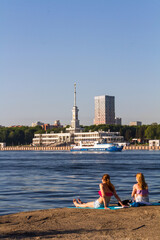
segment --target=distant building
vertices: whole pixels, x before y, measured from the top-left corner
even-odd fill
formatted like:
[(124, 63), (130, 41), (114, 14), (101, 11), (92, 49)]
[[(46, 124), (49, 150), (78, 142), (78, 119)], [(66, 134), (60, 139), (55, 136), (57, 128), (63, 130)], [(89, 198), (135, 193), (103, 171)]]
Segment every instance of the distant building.
[(160, 140), (149, 140), (149, 147), (155, 146), (158, 147), (160, 146)]
[(63, 143), (69, 144), (72, 143), (79, 143), (80, 141), (83, 143), (88, 142), (92, 143), (96, 141), (99, 141), (104, 140), (108, 143), (116, 142), (119, 143), (124, 141), (124, 140), (123, 136), (120, 136), (119, 132), (113, 132), (107, 131), (109, 132), (100, 131), (96, 131), (94, 132), (79, 132), (71, 133), (73, 132), (63, 133), (53, 133), (39, 134), (35, 134), (33, 139), (32, 142), (33, 146), (52, 146)]
[(94, 123), (95, 125), (104, 124), (115, 124), (115, 97), (113, 96), (103, 95), (105, 96), (95, 96), (95, 114)]
[(34, 123), (32, 123), (32, 127), (41, 126), (45, 124), (39, 121), (38, 121)]
[(55, 120), (54, 124), (52, 125), (51, 125), (48, 123), (43, 123), (39, 121), (38, 121), (34, 123), (32, 123), (32, 127), (41, 126), (42, 129), (46, 131), (46, 130), (50, 130), (50, 129), (59, 127), (63, 128), (63, 125), (60, 124), (60, 120)]
[(115, 117), (115, 125), (122, 125), (122, 119), (117, 117)]
[(0, 148), (2, 148), (6, 147), (6, 143), (4, 142), (0, 142)]
[(132, 126), (141, 126), (142, 124), (142, 122), (140, 121), (133, 121), (132, 123), (131, 121), (129, 125)]
[(80, 132), (82, 130), (80, 126), (80, 123), (78, 117), (78, 112), (79, 110), (77, 106), (76, 105), (76, 84), (74, 84), (74, 105), (72, 110), (72, 114), (71, 127), (66, 129), (67, 132), (73, 132), (71, 133)]
[(51, 128), (50, 124), (45, 124), (41, 125), (42, 129), (46, 131), (46, 130), (51, 129)]
[(61, 127), (62, 126), (60, 122), (60, 120), (55, 120), (53, 127)]

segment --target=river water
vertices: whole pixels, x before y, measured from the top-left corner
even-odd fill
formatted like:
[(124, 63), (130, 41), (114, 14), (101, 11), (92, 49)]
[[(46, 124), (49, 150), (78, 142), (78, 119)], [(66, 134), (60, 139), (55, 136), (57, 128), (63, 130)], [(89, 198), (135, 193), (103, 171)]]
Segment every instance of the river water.
[[(155, 202), (160, 201), (160, 151), (142, 151), (135, 150), (137, 151), (125, 151), (114, 153), (78, 153), (64, 152), (42, 151), (24, 151), (0, 152), (0, 215), (32, 210), (65, 207), (71, 207), (73, 198), (81, 197), (82, 201), (95, 201), (98, 197), (99, 184), (103, 174), (108, 173), (111, 177), (111, 182), (115, 185), (117, 192), (121, 199), (131, 199), (131, 193), (133, 184), (136, 183), (135, 178), (135, 174), (140, 171), (144, 174), (149, 187), (150, 197), (150, 202)], [(115, 203), (116, 201), (113, 196), (111, 203)]]

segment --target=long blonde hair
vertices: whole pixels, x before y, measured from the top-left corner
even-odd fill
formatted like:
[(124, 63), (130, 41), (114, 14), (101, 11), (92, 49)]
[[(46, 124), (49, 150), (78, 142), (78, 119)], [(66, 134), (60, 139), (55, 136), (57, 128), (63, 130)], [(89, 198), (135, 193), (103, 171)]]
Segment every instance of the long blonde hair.
[(104, 174), (102, 177), (102, 179), (108, 186), (111, 191), (114, 192), (115, 188), (114, 186), (110, 181), (110, 176), (108, 174)]
[(138, 184), (138, 186), (139, 186), (141, 190), (148, 189), (148, 186), (146, 182), (145, 181), (144, 175), (141, 173), (137, 173), (136, 176)]

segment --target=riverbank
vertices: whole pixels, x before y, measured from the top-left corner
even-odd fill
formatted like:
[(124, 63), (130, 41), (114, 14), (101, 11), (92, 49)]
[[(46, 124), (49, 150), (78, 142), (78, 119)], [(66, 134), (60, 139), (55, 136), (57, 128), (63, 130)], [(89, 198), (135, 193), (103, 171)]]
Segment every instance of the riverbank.
[(105, 239), (109, 240), (112, 239), (125, 239), (129, 240), (136, 239), (145, 239), (149, 240), (151, 239), (158, 240), (160, 235), (160, 206), (144, 206), (146, 207), (131, 208), (115, 210), (82, 209), (77, 208), (61, 208), (28, 212), (23, 212), (15, 214), (0, 216), (0, 239), (30, 239), (34, 240), (43, 239), (90, 239), (94, 240)]
[[(45, 146), (41, 147), (25, 146), (8, 146), (6, 147), (0, 148), (0, 151), (69, 151), (73, 148), (71, 146), (55, 147), (48, 147), (50, 146), (43, 147)], [(160, 150), (160, 146), (154, 146), (150, 147), (145, 145), (131, 145), (129, 146), (125, 146), (124, 145), (123, 150)]]
[(69, 146), (65, 147), (66, 146), (60, 147), (41, 147), (25, 146), (7, 146), (9, 147), (0, 148), (0, 151), (70, 151), (72, 147)]

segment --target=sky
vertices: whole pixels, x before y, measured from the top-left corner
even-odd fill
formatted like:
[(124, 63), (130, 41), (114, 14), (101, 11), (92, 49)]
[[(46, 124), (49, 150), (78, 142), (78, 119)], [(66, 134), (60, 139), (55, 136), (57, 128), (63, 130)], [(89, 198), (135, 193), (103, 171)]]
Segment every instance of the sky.
[(62, 124), (70, 124), (74, 97), (74, 83), (77, 83), (77, 105), (79, 109), (79, 115), (80, 125), (93, 125), (94, 113), (94, 96), (103, 95), (115, 96), (115, 115), (122, 118), (122, 124), (128, 124), (132, 121), (142, 121), (143, 124), (160, 123), (160, 24), (160, 0), (154, 0), (41, 0), (0, 0), (0, 7), (0, 120), (0, 125), (6, 126), (15, 125), (30, 125), (34, 122), (39, 121), (52, 124), (59, 119)]

